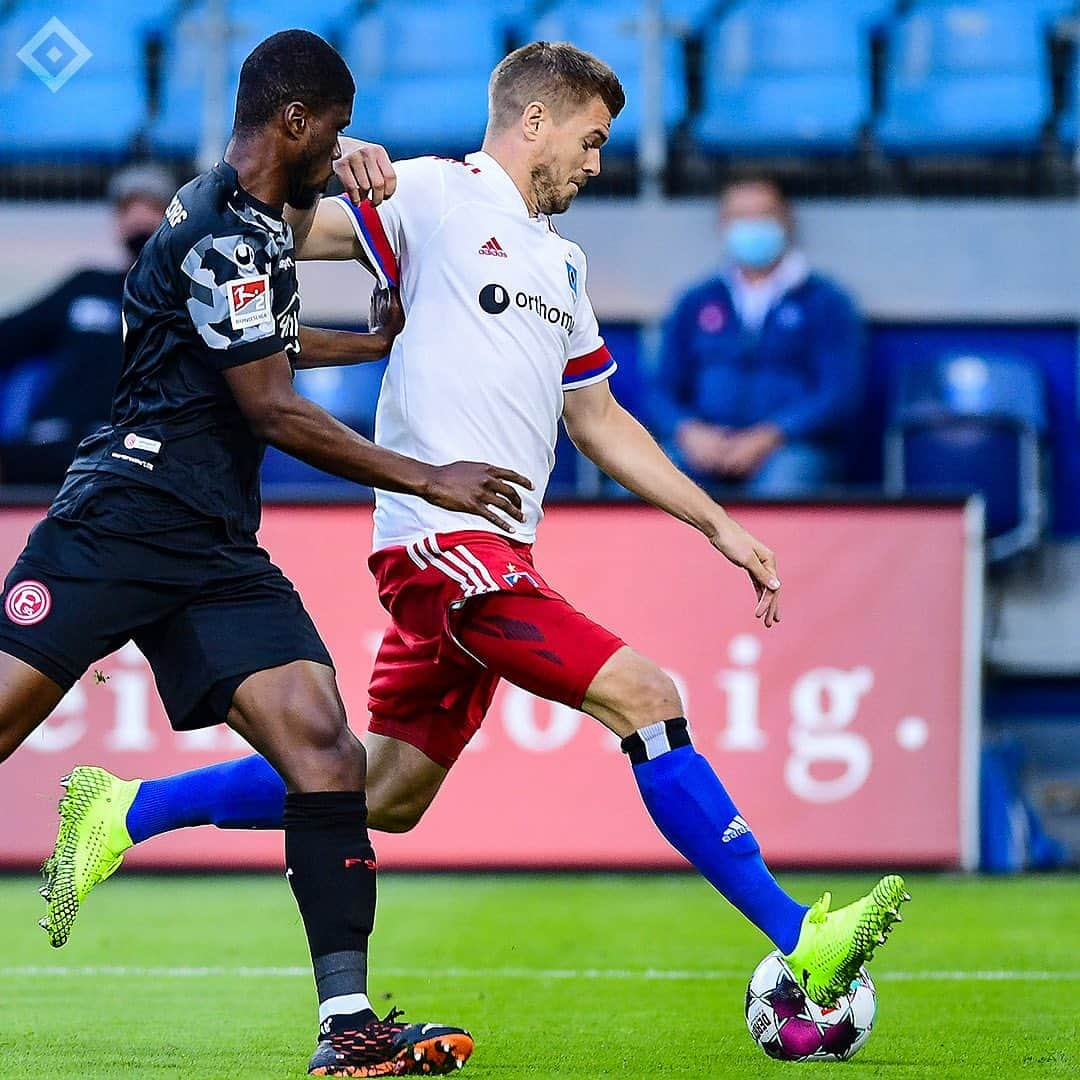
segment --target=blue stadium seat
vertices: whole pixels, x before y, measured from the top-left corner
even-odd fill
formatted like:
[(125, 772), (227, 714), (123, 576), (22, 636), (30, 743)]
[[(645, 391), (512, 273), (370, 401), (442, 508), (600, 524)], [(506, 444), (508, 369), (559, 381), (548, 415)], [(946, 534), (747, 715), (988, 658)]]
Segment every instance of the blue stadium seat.
[(377, 401), (385, 368), (385, 362), (372, 362), (350, 366), (300, 370), (296, 373), (294, 385), (299, 393), (307, 397), (368, 438), (372, 436)]
[[(662, 17), (681, 31), (689, 31), (700, 27), (708, 17), (727, 5), (730, 0), (662, 0)], [(601, 9), (630, 19), (640, 17), (644, 5), (642, 0), (560, 0), (555, 6), (541, 2), (532, 5), (543, 14), (545, 8), (558, 7), (567, 7)]]
[(356, 21), (343, 42), (343, 52), (357, 81), (357, 100), (351, 133), (385, 143), (395, 157), (437, 152), (457, 154), (478, 148), (485, 130), (488, 86), (489, 74), (505, 53), (512, 10), (486, 0), (464, 0), (452, 5), (436, 0), (397, 0), (373, 8)]
[(19, 440), (26, 432), (33, 408), (42, 393), (46, 391), (54, 377), (54, 368), (49, 357), (25, 359), (0, 379), (0, 443), (7, 443)]
[[(376, 404), (385, 364), (380, 362), (347, 367), (301, 370), (296, 373), (295, 384), (298, 392), (311, 399), (368, 439), (372, 437)], [(370, 490), (317, 469), (271, 447), (267, 451), (262, 470), (262, 482), (268, 495), (308, 493), (321, 496), (329, 494), (361, 498), (370, 496)]]
[[(613, 126), (607, 148), (616, 152), (632, 152), (637, 143), (641, 121), (642, 101), (645, 91), (642, 81), (642, 41), (635, 24), (640, 15), (641, 3), (604, 2), (600, 0), (582, 3), (571, 0), (560, 4), (547, 13), (532, 26), (529, 36), (532, 40), (568, 41), (598, 56), (612, 67), (624, 85), (627, 98), (626, 106)], [(688, 106), (684, 47), (682, 40), (669, 32), (664, 38), (662, 59), (663, 77), (663, 119), (669, 132), (686, 118)]]
[(350, 135), (383, 143), (395, 159), (434, 154), (459, 157), (480, 147), (486, 124), (489, 71), (483, 72), (422, 76), (390, 76), (358, 89)]
[[(1052, 21), (1075, 12), (1077, 7), (1076, 0), (1022, 0), (1021, 4), (1014, 2), (1013, 6), (1038, 15), (1042, 19)], [(985, 0), (916, 0), (915, 7), (923, 9), (961, 6), (978, 7)]]
[(370, 489), (339, 477), (333, 476), (286, 454), (273, 447), (267, 447), (261, 473), (262, 494), (270, 499), (313, 498), (337, 497), (363, 499), (372, 497)]
[(697, 143), (708, 152), (729, 153), (783, 150), (825, 154), (854, 150), (871, 112), (870, 43), (872, 27), (890, 8), (879, 0), (850, 4), (835, 0), (778, 0), (745, 0), (704, 33), (704, 108), (692, 127)]
[(1080, 121), (1075, 99), (1062, 117), (1059, 126), (1059, 135), (1064, 146), (1069, 150), (1075, 152), (1077, 146), (1080, 141)]
[[(0, 24), (0, 98), (3, 102), (4, 138), (0, 142), (0, 159), (89, 159), (114, 160), (125, 155), (147, 118), (146, 44), (152, 18), (128, 3), (112, 0), (90, 5), (74, 0), (34, 0), (16, 5), (13, 14)], [(87, 49), (90, 53), (81, 67), (53, 92), (16, 54), (55, 17), (61, 23), (31, 52), (50, 77), (59, 75)]]
[(1047, 35), (1048, 15), (1036, 5), (1016, 4), (1009, 0), (982, 0), (971, 3), (921, 5), (899, 22), (892, 37), (886, 87), (886, 110), (877, 130), (879, 141), (888, 152), (903, 155), (948, 152), (1022, 152), (1036, 149), (1052, 105)]
[(1068, 73), (1066, 84), (1065, 107), (1058, 126), (1058, 135), (1063, 145), (1069, 153), (1075, 153), (1077, 147), (1080, 142), (1080, 88), (1077, 81), (1079, 77), (1078, 70), (1080, 63), (1074, 60), (1074, 65)]
[(989, 558), (998, 561), (1030, 548), (1041, 538), (1045, 493), (1040, 441), (1047, 428), (1045, 388), (1037, 368), (1021, 360), (959, 355), (928, 364), (917, 364), (902, 368), (890, 408), (890, 426), (886, 436), (886, 490), (893, 495), (959, 489), (980, 491), (985, 499)]
[[(197, 0), (167, 30), (162, 68), (161, 107), (151, 126), (152, 141), (157, 153), (191, 155), (198, 149), (203, 123), (203, 105), (208, 35), (212, 32), (204, 0)], [(307, 29), (333, 40), (340, 32), (356, 0), (330, 0), (302, 11), (290, 0), (262, 0), (255, 6), (232, 0), (227, 13), (232, 27), (226, 52), (228, 69), (221, 116), (226, 134), (231, 128), (240, 69), (246, 56), (265, 38), (286, 29)]]

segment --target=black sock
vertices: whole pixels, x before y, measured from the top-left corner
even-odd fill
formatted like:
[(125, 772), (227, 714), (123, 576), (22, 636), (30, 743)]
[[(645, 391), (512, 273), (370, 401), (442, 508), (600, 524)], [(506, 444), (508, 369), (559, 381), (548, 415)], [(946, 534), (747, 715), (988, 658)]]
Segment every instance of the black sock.
[(361, 792), (289, 793), (285, 799), (284, 822), (287, 875), (306, 929), (320, 1005), (320, 1021), (325, 1021), (329, 1016), (371, 1010), (366, 996), (368, 939), (373, 928), (376, 899), (376, 864), (366, 825), (366, 799)]

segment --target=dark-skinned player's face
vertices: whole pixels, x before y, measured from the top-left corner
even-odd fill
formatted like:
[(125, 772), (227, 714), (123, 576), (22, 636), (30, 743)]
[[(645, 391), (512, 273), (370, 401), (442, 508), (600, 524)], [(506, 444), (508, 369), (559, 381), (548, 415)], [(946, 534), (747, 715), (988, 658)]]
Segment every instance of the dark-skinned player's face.
[(544, 139), (538, 147), (537, 158), (532, 170), (532, 178), (539, 211), (546, 214), (558, 214), (566, 211), (588, 180), (600, 174), (600, 149), (608, 137), (612, 120), (609, 110), (600, 97), (593, 97), (584, 104), (567, 109), (563, 117), (549, 112)]
[(351, 104), (335, 104), (318, 111), (302, 110), (303, 123), (297, 131), (297, 114), (287, 118), (295, 134), (296, 151), (290, 174), (288, 204), (297, 209), (310, 209), (325, 190), (333, 174), (333, 163), (340, 155), (339, 134), (351, 121)]

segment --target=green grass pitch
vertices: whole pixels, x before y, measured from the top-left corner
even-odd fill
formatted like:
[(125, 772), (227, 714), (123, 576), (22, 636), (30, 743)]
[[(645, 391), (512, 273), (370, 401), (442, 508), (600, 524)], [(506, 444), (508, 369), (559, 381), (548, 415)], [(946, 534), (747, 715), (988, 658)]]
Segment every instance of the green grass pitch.
[[(749, 1039), (741, 1013), (745, 983), (767, 944), (709, 888), (693, 876), (383, 876), (372, 956), (372, 995), (379, 1008), (404, 1007), (411, 1019), (457, 1022), (472, 1029), (478, 1047), (463, 1076), (499, 1078), (690, 1077), (772, 1077), (798, 1070), (857, 1078), (1080, 1076), (1080, 879), (1063, 877), (1000, 880), (913, 876), (904, 920), (872, 967), (879, 989), (878, 1024), (867, 1046), (849, 1064), (789, 1065), (767, 1060)], [(121, 877), (92, 896), (66, 949), (53, 952), (35, 924), (42, 907), (31, 877), (0, 878), (0, 1077), (301, 1077), (313, 1042), (313, 994), (300, 924), (285, 881), (275, 877)], [(806, 901), (829, 885), (837, 903), (851, 900), (872, 882), (871, 875), (784, 876), (785, 884)]]

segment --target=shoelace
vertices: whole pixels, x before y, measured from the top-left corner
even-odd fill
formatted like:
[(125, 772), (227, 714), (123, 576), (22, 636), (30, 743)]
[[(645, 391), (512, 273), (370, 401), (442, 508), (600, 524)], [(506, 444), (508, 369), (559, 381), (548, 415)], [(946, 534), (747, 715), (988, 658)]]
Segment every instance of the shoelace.
[(403, 1010), (392, 1008), (385, 1018), (375, 1020), (361, 1028), (331, 1031), (321, 1037), (328, 1039), (335, 1050), (340, 1053), (359, 1054), (384, 1054), (392, 1045), (394, 1039), (405, 1026), (396, 1022), (398, 1017), (403, 1016)]

